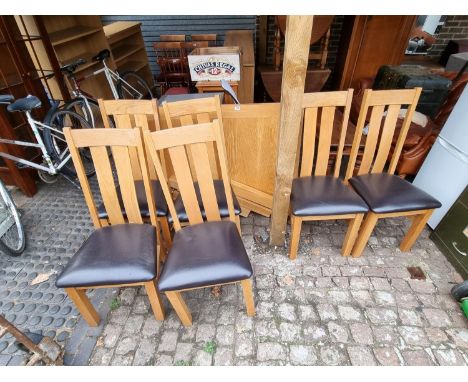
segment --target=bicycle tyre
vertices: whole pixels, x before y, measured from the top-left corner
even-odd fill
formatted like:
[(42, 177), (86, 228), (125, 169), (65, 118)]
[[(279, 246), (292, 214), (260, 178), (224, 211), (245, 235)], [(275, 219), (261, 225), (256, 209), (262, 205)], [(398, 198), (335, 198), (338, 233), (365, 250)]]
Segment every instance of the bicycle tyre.
[[(0, 218), (1, 222), (0, 225), (8, 219), (13, 219), (14, 223), (0, 238), (0, 251), (1, 251), (11, 256), (19, 256), (24, 250), (26, 246), (26, 237), (23, 225), (22, 224), (18, 210), (8, 190), (0, 180)], [(15, 235), (12, 243), (7, 236), (10, 231)], [(11, 231), (12, 226), (13, 230)]]
[[(69, 110), (61, 109), (51, 114), (49, 118), (44, 123), (60, 131), (65, 127), (72, 127), (73, 129), (86, 128), (92, 128), (86, 120), (79, 114)], [(50, 129), (44, 129), (43, 134), (44, 142), (47, 152), (55, 163), (60, 163), (64, 150), (68, 149), (66, 142), (58, 140), (56, 140)], [(85, 172), (87, 177), (94, 175), (95, 171), (89, 150), (90, 149), (79, 149), (82, 157), (83, 164), (85, 168)], [(67, 162), (59, 171), (68, 176), (73, 177), (77, 176), (71, 156)]]
[[(75, 98), (65, 104), (64, 109), (67, 110), (72, 111), (84, 117), (87, 122), (94, 128), (105, 128), (102, 118), (102, 115), (98, 103), (92, 99), (86, 98), (86, 100), (91, 110), (92, 116), (90, 115), (90, 111), (86, 105), (84, 98)], [(114, 127), (112, 121), (109, 121), (111, 127)]]
[[(121, 74), (119, 74), (122, 80), (118, 80), (116, 84), (117, 92), (120, 99), (152, 99), (153, 97), (151, 90), (149, 86), (145, 80), (134, 71), (128, 71)], [(139, 92), (142, 96), (140, 97), (134, 93), (131, 89), (125, 89), (125, 85), (123, 80), (128, 83)]]

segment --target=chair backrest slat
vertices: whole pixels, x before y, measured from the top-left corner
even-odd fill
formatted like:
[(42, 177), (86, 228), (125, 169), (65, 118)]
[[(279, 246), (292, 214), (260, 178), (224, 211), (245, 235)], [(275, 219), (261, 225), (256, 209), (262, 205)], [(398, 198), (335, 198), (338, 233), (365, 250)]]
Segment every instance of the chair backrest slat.
[(139, 208), (135, 185), (135, 180), (133, 176), (133, 170), (131, 166), (129, 147), (115, 146), (111, 148), (117, 173), (120, 189), (125, 210), (127, 213), (127, 218), (130, 223), (143, 223)]
[(160, 41), (163, 42), (181, 42), (185, 41), (186, 37), (184, 34), (171, 34), (173, 35), (167, 34), (162, 34), (164, 35), (160, 35)]
[[(95, 203), (88, 179), (85, 174), (79, 150), (89, 149), (94, 166), (101, 196), (108, 218), (108, 224), (143, 223), (135, 189), (135, 181), (130, 161), (130, 149), (137, 149), (138, 161), (141, 165), (140, 173), (143, 174), (143, 180), (152, 224), (157, 227), (156, 215), (152, 190), (147, 167), (144, 148), (141, 135), (141, 129), (137, 128), (131, 129), (95, 129), (73, 130), (65, 127), (64, 132), (72, 157), (94, 225), (98, 228), (106, 224), (99, 219)], [(117, 176), (114, 175), (112, 160), (114, 164)], [(117, 193), (117, 183), (120, 187)]]
[[(355, 171), (355, 167), (359, 150), (362, 145), (363, 131), (364, 127), (368, 124), (368, 131), (365, 139), (364, 152), (357, 174), (361, 175), (371, 172), (378, 173), (384, 171), (393, 142), (395, 142), (395, 133), (399, 115), (400, 109), (403, 105), (407, 105), (408, 108), (396, 141), (391, 159), (387, 171), (390, 175), (395, 172), (396, 167), (422, 89), (420, 88), (396, 90), (379, 90), (375, 91), (370, 89), (365, 90), (362, 101), (359, 117), (357, 123), (347, 170), (345, 179), (352, 177)], [(371, 110), (369, 122), (365, 121)]]
[(316, 167), (315, 170), (315, 175), (319, 176), (323, 176), (327, 174), (328, 165), (333, 128), (333, 124), (335, 113), (336, 107), (323, 107), (321, 113), (321, 118), (318, 147)]
[(364, 174), (368, 172), (372, 164), (377, 146), (379, 136), (379, 132), (385, 107), (384, 105), (378, 105), (373, 107), (368, 128), (366, 143), (361, 163), (359, 170), (359, 174)]
[(371, 173), (380, 173), (382, 172), (387, 161), (388, 156), (391, 148), (391, 145), (399, 114), (401, 107), (400, 105), (389, 105), (388, 107), (386, 116), (380, 139), (380, 143)]
[[(301, 177), (312, 176), (310, 175), (322, 176), (327, 175), (328, 171), (332, 147), (337, 147), (334, 151), (335, 166), (332, 175), (338, 178), (340, 168), (349, 117), (349, 111), (351, 104), (353, 93), (353, 89), (346, 91), (341, 91), (317, 93), (307, 93), (303, 95), (302, 104), (304, 111), (302, 150), (302, 156), (300, 172)], [(333, 141), (337, 108), (343, 108), (343, 118), (337, 138), (337, 142)]]
[[(220, 213), (214, 183), (214, 178), (209, 158), (209, 143), (214, 143), (219, 156), (221, 175), (229, 211), (230, 220), (235, 222), (235, 216), (230, 182), (228, 174), (226, 154), (224, 148), (224, 138), (219, 122), (216, 120), (205, 124), (183, 126), (151, 133), (145, 132), (145, 143), (160, 179), (162, 188), (167, 200), (168, 206), (174, 221), (174, 226), (176, 230), (181, 228), (172, 200), (168, 199), (169, 192), (168, 179), (161, 173), (160, 152), (167, 150), (171, 160), (179, 190), (190, 224), (197, 224), (203, 222), (200, 206), (196, 194), (194, 182), (196, 177), (202, 205), (208, 221), (220, 221)], [(192, 170), (190, 166), (187, 153), (190, 153), (194, 160)]]

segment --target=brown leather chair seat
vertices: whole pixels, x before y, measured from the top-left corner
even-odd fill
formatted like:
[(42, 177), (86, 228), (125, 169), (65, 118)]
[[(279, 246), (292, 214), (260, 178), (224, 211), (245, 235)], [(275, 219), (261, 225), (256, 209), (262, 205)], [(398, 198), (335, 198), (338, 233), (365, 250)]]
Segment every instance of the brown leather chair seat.
[(142, 224), (122, 224), (101, 228), (93, 232), (69, 262), (56, 281), (56, 286), (60, 288), (110, 285), (149, 281), (153, 280), (157, 275), (156, 254), (156, 230), (152, 225)]
[(236, 225), (230, 221), (218, 221), (214, 222), (207, 222), (186, 227), (176, 232), (174, 237), (173, 244), (161, 273), (158, 284), (159, 290), (163, 292), (227, 283), (243, 280), (252, 276), (252, 267)]
[(369, 174), (356, 176), (349, 179), (350, 183), (358, 193), (366, 202), (371, 210), (376, 213), (385, 213), (411, 211), (439, 208), (442, 204), (430, 195), (398, 176), (385, 173), (379, 174)]
[[(227, 206), (226, 196), (222, 180), (214, 180), (213, 182), (215, 190), (216, 197), (218, 204), (221, 218), (225, 218), (229, 217), (228, 204)], [(174, 206), (178, 217), (181, 222), (188, 222), (189, 220), (184, 207), (181, 196), (179, 195), (174, 202)], [(203, 219), (206, 219), (206, 213), (203, 207), (203, 204), (199, 187), (197, 182), (194, 182), (194, 186), (199, 206)], [(234, 211), (236, 215), (240, 215), (241, 209), (239, 203), (233, 191), (232, 193), (234, 207)]]
[[(165, 217), (169, 214), (167, 205), (159, 180), (153, 180), (152, 183), (153, 193), (156, 205), (156, 212), (158, 217)], [(146, 218), (150, 217), (144, 185), (142, 180), (138, 180), (140, 181), (135, 181), (135, 188), (140, 209), (141, 215)], [(97, 208), (99, 218), (104, 219), (109, 218), (103, 203), (101, 203)], [(123, 208), (123, 203), (122, 198), (119, 187), (116, 187), (117, 194), (119, 199), (119, 203), (122, 208), (122, 213), (125, 218), (126, 216), (125, 208)]]
[(292, 213), (296, 216), (321, 216), (341, 214), (364, 213), (368, 212), (368, 206), (354, 190), (343, 183), (341, 179), (330, 176), (313, 176), (309, 177), (294, 178), (292, 186), (291, 203)]

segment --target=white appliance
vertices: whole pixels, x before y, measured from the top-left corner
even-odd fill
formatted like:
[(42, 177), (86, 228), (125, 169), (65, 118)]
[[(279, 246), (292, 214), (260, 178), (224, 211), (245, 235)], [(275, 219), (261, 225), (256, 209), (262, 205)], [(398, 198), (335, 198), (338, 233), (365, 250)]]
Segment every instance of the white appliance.
[(442, 207), (435, 210), (428, 222), (429, 226), (434, 229), (439, 223), (468, 184), (468, 86), (466, 86), (424, 162), (413, 183), (413, 184), (436, 198), (442, 203)]

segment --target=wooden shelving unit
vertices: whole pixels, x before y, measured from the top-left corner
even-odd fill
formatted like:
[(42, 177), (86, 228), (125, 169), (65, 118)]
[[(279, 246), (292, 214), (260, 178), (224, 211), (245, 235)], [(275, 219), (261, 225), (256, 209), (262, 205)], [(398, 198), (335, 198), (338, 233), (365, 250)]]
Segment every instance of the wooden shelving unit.
[(132, 22), (120, 21), (104, 26), (104, 33), (108, 41), (117, 70), (122, 73), (126, 71), (135, 71), (153, 88), (154, 82), (143, 40), (141, 29), (141, 23), (137, 22)]
[[(105, 35), (101, 21), (100, 16), (75, 15), (66, 15), (62, 16), (41, 16), (57, 58), (61, 66), (82, 58), (86, 59), (86, 64), (80, 66), (77, 70), (77, 77), (85, 77), (90, 75), (100, 67), (100, 63), (92, 61), (92, 57), (102, 50), (110, 48)], [(102, 98), (107, 99), (112, 98), (112, 93), (103, 74), (87, 78), (81, 84), (82, 89), (97, 98)], [(112, 69), (116, 68), (114, 61), (111, 57), (107, 62), (108, 66)]]

